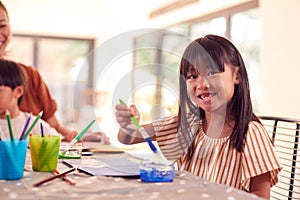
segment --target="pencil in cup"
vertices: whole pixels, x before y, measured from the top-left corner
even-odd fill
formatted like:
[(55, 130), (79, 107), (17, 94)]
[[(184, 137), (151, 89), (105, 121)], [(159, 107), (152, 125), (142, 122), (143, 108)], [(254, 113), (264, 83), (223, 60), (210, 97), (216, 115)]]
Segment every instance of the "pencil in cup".
[(24, 135), (25, 136), (21, 139), (25, 139), (26, 140), (28, 136), (38, 121), (41, 117), (43, 113), (43, 111), (41, 111), (37, 116), (36, 118), (29, 128)]
[(30, 122), (32, 114), (30, 114), (27, 119), (25, 123), (24, 127), (19, 140), (23, 140), (24, 137)]
[(14, 141), (14, 135), (13, 134), (11, 120), (10, 113), (7, 109), (6, 112), (6, 117), (9, 129), (9, 132), (11, 141)]

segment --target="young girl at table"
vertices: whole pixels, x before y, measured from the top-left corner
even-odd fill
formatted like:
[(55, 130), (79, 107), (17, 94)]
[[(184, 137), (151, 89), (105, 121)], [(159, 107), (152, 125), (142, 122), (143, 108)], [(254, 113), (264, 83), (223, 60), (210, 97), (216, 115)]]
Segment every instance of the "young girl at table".
[[(0, 126), (6, 138), (10, 138), (8, 123), (6, 117), (7, 111), (8, 109), (11, 119), (12, 128), (14, 137), (19, 139), (22, 133), (27, 120), (30, 115), (29, 113), (20, 111), (19, 106), (21, 102), (26, 89), (27, 80), (27, 76), (18, 64), (9, 60), (0, 59), (0, 68), (1, 66), (0, 75)], [(41, 130), (40, 126), (41, 122), (45, 134), (59, 135), (55, 129), (50, 127), (48, 123), (41, 119), (40, 118), (30, 133), (34, 134), (41, 134)], [(28, 127), (29, 128), (36, 118), (36, 116), (32, 115)], [(1, 138), (2, 140), (5, 138)]]
[[(270, 188), (278, 182), (277, 174), (281, 169), (281, 165), (276, 155), (274, 147), (265, 129), (253, 112), (251, 103), (248, 79), (244, 62), (239, 52), (233, 44), (225, 38), (214, 35), (208, 35), (192, 42), (186, 49), (180, 62), (180, 89), (179, 110), (178, 114), (154, 121), (143, 126), (151, 137), (151, 139), (156, 140), (161, 150), (167, 159), (177, 161), (178, 169), (188, 171), (212, 182), (229, 185), (239, 189), (253, 193), (265, 198), (270, 198)], [(134, 144), (144, 141), (139, 132), (130, 120), (130, 116), (140, 117), (138, 111), (133, 104), (129, 108), (117, 104), (115, 116), (120, 126), (118, 138), (123, 144)]]

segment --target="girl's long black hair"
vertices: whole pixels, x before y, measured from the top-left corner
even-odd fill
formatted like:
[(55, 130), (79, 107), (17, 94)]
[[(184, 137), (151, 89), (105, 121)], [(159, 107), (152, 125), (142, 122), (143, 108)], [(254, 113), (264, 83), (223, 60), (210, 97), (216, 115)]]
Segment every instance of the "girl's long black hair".
[[(206, 35), (205, 37), (199, 38), (193, 41), (186, 49), (181, 60), (180, 67), (180, 79), (179, 81), (180, 93), (178, 119), (178, 131), (182, 133), (182, 135), (185, 139), (185, 143), (191, 144), (194, 138), (194, 134), (190, 129), (190, 125), (188, 122), (187, 113), (194, 115), (198, 115), (199, 120), (204, 118), (205, 111), (193, 103), (188, 96), (187, 89), (186, 80), (188, 68), (191, 66), (200, 66), (202, 65), (209, 66), (223, 73), (225, 69), (224, 64), (226, 63), (239, 68), (238, 75), (240, 79), (240, 84), (235, 85), (235, 90), (232, 98), (227, 105), (227, 112), (233, 115), (235, 122), (232, 133), (230, 136), (230, 145), (239, 152), (243, 152), (244, 144), (248, 128), (249, 121), (260, 121), (253, 112), (253, 110), (250, 95), (250, 91), (247, 72), (243, 59), (236, 47), (228, 40), (220, 36), (214, 35)], [(193, 152), (193, 145), (190, 145), (188, 152), (189, 152), (190, 157)]]

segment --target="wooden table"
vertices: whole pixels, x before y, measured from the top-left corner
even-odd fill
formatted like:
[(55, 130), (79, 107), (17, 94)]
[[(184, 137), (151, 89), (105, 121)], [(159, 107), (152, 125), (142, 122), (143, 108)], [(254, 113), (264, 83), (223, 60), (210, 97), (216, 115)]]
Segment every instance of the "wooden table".
[[(49, 199), (53, 200), (64, 199), (83, 199), (87, 200), (92, 199), (110, 200), (127, 199), (133, 200), (150, 199), (176, 200), (207, 199), (224, 199), (228, 200), (247, 199), (261, 199), (256, 196), (227, 186), (208, 182), (187, 172), (177, 172), (173, 182), (163, 183), (146, 183), (137, 178), (128, 178), (97, 176), (91, 176), (81, 172), (77, 171), (67, 175), (76, 181), (76, 185), (70, 185), (61, 179), (56, 179), (46, 184), (39, 187), (32, 187), (33, 183), (54, 175), (52, 173), (44, 172), (33, 172), (30, 167), (30, 159), (27, 158), (26, 163), (26, 170), (22, 179), (14, 181), (10, 181), (0, 180), (0, 199)], [(62, 171), (67, 170), (69, 167), (60, 162), (59, 161), (58, 169)], [(110, 156), (110, 154), (97, 154), (97, 156)]]

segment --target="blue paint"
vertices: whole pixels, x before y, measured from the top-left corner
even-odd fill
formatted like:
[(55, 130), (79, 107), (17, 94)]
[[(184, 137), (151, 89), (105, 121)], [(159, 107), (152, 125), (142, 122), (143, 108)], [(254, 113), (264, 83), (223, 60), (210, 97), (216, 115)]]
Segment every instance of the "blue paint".
[(174, 166), (172, 165), (168, 165), (152, 163), (142, 163), (140, 166), (140, 179), (145, 182), (172, 182), (174, 178), (175, 174)]

